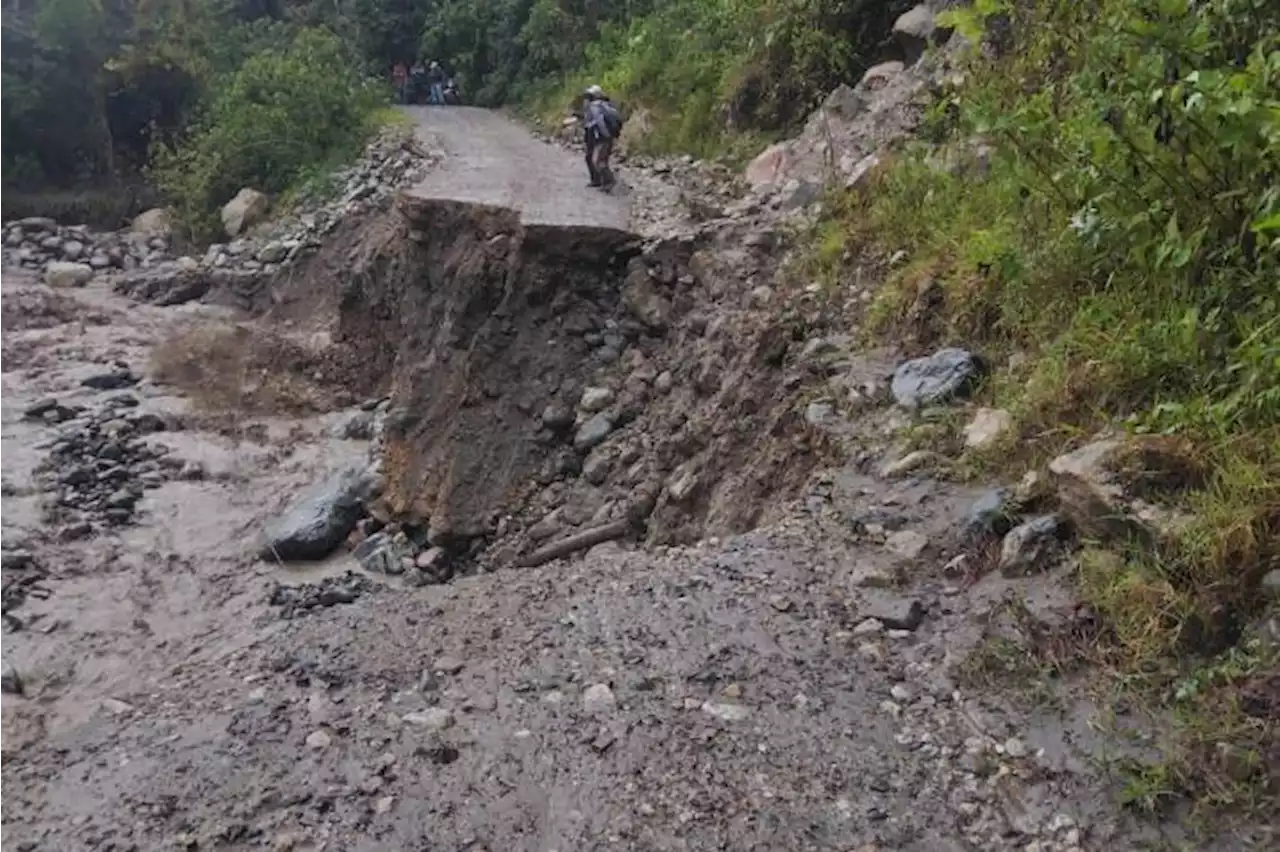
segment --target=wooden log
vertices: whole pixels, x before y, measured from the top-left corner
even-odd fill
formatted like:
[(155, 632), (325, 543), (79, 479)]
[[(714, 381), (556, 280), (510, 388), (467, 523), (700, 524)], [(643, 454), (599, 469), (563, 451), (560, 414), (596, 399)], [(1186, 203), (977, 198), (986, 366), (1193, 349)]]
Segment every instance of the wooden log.
[(520, 567), (534, 567), (605, 542), (622, 538), (633, 528), (628, 520), (620, 520), (585, 530), (556, 541), (520, 558), (517, 563)]

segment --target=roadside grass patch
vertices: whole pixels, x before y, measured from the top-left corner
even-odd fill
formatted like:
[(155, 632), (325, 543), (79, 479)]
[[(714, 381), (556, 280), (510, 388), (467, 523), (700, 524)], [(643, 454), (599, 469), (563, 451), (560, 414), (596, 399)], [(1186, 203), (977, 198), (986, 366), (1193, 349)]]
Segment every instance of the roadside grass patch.
[[(1156, 552), (1120, 542), (1084, 552), (1079, 574), (1081, 596), (1107, 624), (1093, 660), (1160, 711), (1174, 711), (1170, 765), (1135, 777), (1134, 803), (1187, 795), (1206, 808), (1255, 805), (1278, 791), (1268, 772), (1240, 770), (1260, 758), (1276, 763), (1276, 717), (1263, 726), (1239, 700), (1248, 678), (1217, 677), (1209, 696), (1187, 704), (1174, 701), (1170, 686), (1244, 648), (1270, 605), (1258, 591), (1264, 573), (1280, 567), (1280, 7), (1260, 0), (1177, 0), (1147, 5), (1111, 0), (1081, 3), (985, 1), (968, 10), (950, 11), (944, 20), (975, 45), (984, 43), (987, 21), (999, 15), (1015, 44), (971, 51), (965, 85), (942, 93), (930, 113), (931, 137), (902, 150), (865, 190), (838, 198), (812, 236), (808, 270), (834, 287), (864, 258), (897, 258), (867, 313), (867, 334), (897, 338), (912, 355), (948, 344), (973, 348), (994, 366), (973, 401), (1009, 410), (1017, 426), (1009, 442), (966, 458), (964, 470), (1015, 478), (1105, 430), (1173, 440), (1199, 476), (1147, 496), (1190, 519)], [(912, 442), (955, 451), (955, 433), (925, 422)], [(1275, 678), (1275, 655), (1253, 654), (1250, 678)], [(1232, 757), (1233, 770), (1203, 754), (1208, 746)], [(1144, 460), (1136, 458), (1129, 473), (1142, 482)]]

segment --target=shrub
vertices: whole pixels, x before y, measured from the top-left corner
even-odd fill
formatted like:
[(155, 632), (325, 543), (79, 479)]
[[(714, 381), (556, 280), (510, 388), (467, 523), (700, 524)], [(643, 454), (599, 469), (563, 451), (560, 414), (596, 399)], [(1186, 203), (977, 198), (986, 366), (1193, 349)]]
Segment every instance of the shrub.
[(212, 99), (184, 141), (174, 147), (157, 150), (150, 173), (169, 198), (194, 236), (203, 237), (216, 233), (216, 209), (246, 185), (271, 193), (283, 191), (306, 170), (354, 154), (371, 130), (377, 109), (387, 100), (382, 86), (360, 78), (339, 40), (324, 28), (301, 29), (284, 48), (264, 50), (247, 58), (239, 68), (215, 85)]
[[(1280, 563), (1280, 98), (1280, 6), (1268, 0), (1025, 0), (981, 0), (971, 10), (951, 12), (947, 22), (976, 45), (965, 85), (944, 94), (930, 112), (932, 139), (906, 150), (866, 194), (844, 197), (835, 214), (843, 240), (833, 240), (831, 221), (820, 232), (826, 243), (905, 251), (909, 261), (890, 276), (872, 313), (879, 332), (914, 333), (920, 347), (952, 342), (979, 347), (999, 365), (1016, 352), (984, 392), (1017, 416), (1022, 438), (1003, 462), (1027, 467), (1104, 427), (1180, 436), (1211, 474), (1204, 487), (1182, 493), (1174, 502), (1194, 518), (1167, 553), (1126, 552), (1082, 572), (1082, 593), (1108, 621), (1116, 659), (1148, 673), (1176, 665), (1187, 651), (1212, 652), (1232, 643), (1265, 603), (1256, 592), (1262, 574)], [(1186, 788), (1198, 788), (1212, 767), (1188, 759), (1175, 772)], [(997, 19), (1005, 41), (996, 45), (988, 33)], [(979, 145), (988, 152), (984, 168), (972, 151)]]

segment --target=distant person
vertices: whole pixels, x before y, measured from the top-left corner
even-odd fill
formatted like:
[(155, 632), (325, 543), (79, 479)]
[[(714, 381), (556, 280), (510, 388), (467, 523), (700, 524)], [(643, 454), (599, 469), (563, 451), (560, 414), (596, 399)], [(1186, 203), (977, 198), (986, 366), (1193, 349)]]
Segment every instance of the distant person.
[(615, 142), (622, 128), (622, 120), (620, 112), (599, 86), (594, 84), (585, 90), (583, 107), (584, 141), (590, 179), (589, 186), (609, 191), (617, 184), (609, 162)]
[(397, 101), (402, 104), (407, 103), (407, 95), (408, 73), (404, 62), (397, 62), (394, 66), (392, 73), (392, 80)]
[(418, 103), (421, 97), (426, 90), (425, 82), (426, 76), (426, 70), (420, 60), (415, 62), (410, 70), (410, 98), (414, 103)]
[(446, 77), (444, 71), (438, 62), (434, 60), (430, 62), (427, 74), (427, 81), (430, 93), (429, 100), (430, 104), (441, 105), (444, 103), (444, 86)]

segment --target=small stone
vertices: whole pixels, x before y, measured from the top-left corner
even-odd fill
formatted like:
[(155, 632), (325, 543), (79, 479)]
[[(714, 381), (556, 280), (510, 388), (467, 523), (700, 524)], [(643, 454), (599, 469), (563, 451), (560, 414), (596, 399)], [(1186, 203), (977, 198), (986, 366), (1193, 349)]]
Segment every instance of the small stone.
[(817, 427), (821, 427), (829, 424), (835, 417), (835, 411), (834, 407), (831, 403), (822, 401), (816, 401), (809, 404), (806, 409), (805, 416), (805, 420), (810, 426)]
[(389, 795), (380, 798), (375, 802), (374, 811), (378, 814), (385, 814), (390, 812), (394, 805), (396, 797)]
[(746, 720), (750, 715), (750, 709), (742, 705), (725, 703), (708, 702), (701, 704), (701, 711), (725, 722), (737, 722)]
[(910, 560), (918, 558), (929, 545), (929, 539), (921, 533), (911, 530), (900, 530), (891, 534), (886, 538), (885, 545), (886, 549), (898, 556)]
[(606, 450), (602, 449), (589, 455), (583, 464), (582, 475), (588, 482), (594, 485), (602, 485), (607, 479), (612, 467), (612, 459)]
[(113, 698), (107, 698), (102, 701), (102, 707), (111, 714), (117, 716), (126, 714), (130, 712), (134, 709), (132, 705), (127, 702)]
[(663, 371), (656, 377), (654, 385), (656, 391), (661, 394), (667, 394), (672, 390), (674, 383), (673, 377), (671, 371)]
[(442, 731), (452, 726), (454, 719), (452, 712), (447, 709), (439, 707), (434, 707), (421, 711), (416, 711), (404, 714), (403, 721), (408, 724), (434, 732)]
[(892, 698), (899, 703), (906, 703), (910, 701), (912, 697), (912, 693), (909, 688), (902, 684), (895, 684), (891, 689), (890, 693)]
[(884, 625), (879, 619), (873, 618), (867, 618), (854, 627), (852, 631), (853, 636), (857, 637), (878, 635), (884, 631)]
[(740, 698), (742, 694), (742, 688), (740, 684), (736, 683), (727, 684), (722, 691), (722, 695), (727, 698), (736, 699)]
[(330, 746), (332, 739), (330, 735), (322, 729), (313, 732), (306, 737), (306, 745), (310, 748), (318, 750), (324, 749)]
[(1025, 757), (1028, 752), (1027, 746), (1019, 739), (1015, 737), (1011, 737), (1005, 741), (1004, 746), (1005, 755), (1016, 759)]
[(1052, 560), (1060, 548), (1063, 524), (1057, 515), (1044, 515), (1032, 519), (1012, 529), (1003, 539), (999, 561), (999, 569), (1004, 576), (1012, 577), (1045, 571), (1052, 567)]
[(583, 392), (579, 405), (580, 410), (589, 413), (597, 413), (608, 407), (613, 401), (615, 397), (614, 393), (611, 389), (603, 387), (588, 387)]
[(455, 675), (461, 671), (465, 667), (465, 663), (458, 658), (447, 655), (443, 655), (435, 660), (433, 664), (433, 669), (438, 672), (450, 675)]
[(1012, 428), (1013, 424), (1012, 416), (1008, 411), (1001, 409), (980, 408), (970, 422), (964, 429), (966, 448), (980, 450), (990, 447)]
[(667, 485), (667, 492), (672, 501), (676, 503), (682, 503), (694, 494), (700, 483), (699, 477), (696, 470), (692, 466), (679, 468), (674, 472)]
[(1260, 587), (1264, 596), (1271, 600), (1276, 600), (1280, 599), (1280, 568), (1269, 571), (1263, 578)]
[(916, 450), (884, 466), (881, 471), (881, 477), (888, 479), (897, 478), (924, 467), (934, 465), (944, 460), (936, 453), (925, 450)]
[(587, 713), (598, 715), (612, 711), (616, 706), (616, 697), (608, 685), (600, 683), (588, 687), (583, 694), (583, 708)]
[(22, 682), (22, 675), (18, 674), (18, 669), (14, 668), (12, 663), (0, 663), (0, 695), (23, 695), (25, 688)]
[(581, 452), (588, 451), (606, 440), (613, 430), (614, 426), (612, 419), (607, 414), (602, 412), (595, 415), (585, 422), (578, 430), (574, 439), (574, 447)]
[(84, 286), (94, 277), (94, 271), (92, 267), (86, 264), (62, 261), (49, 262), (45, 269), (45, 282), (48, 286), (56, 288), (71, 288)]

